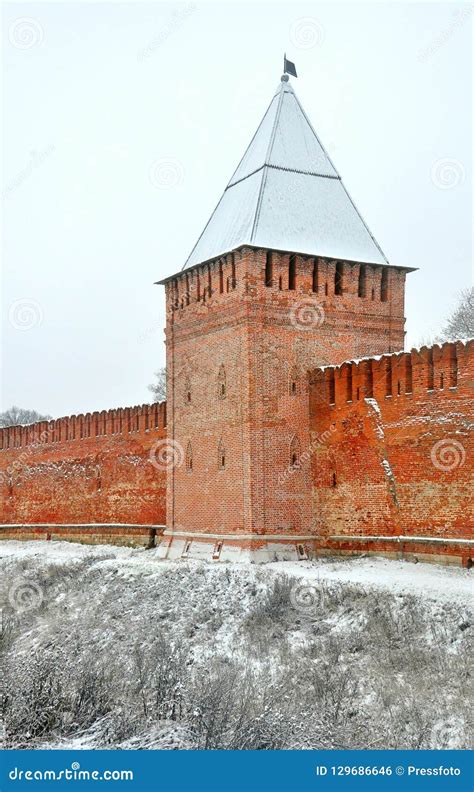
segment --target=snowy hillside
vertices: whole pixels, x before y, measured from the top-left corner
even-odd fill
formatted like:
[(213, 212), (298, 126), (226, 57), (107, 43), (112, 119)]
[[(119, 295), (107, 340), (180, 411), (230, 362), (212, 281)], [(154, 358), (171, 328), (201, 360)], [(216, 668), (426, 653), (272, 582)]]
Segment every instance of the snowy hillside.
[(0, 545), (0, 602), (2, 606), (1, 658), (5, 747), (147, 748), (463, 748), (470, 743), (469, 709), (470, 663), (473, 630), (471, 574), (467, 570), (366, 558), (258, 566), (159, 561), (154, 551), (60, 543), (3, 541)]

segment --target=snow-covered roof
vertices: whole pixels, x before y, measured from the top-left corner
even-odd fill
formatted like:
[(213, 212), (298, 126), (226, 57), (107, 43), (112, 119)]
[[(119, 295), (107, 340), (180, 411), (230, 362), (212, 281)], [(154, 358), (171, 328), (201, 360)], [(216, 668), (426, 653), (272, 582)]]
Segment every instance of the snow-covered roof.
[(304, 254), (376, 264), (388, 264), (387, 259), (366, 225), (347, 192), (337, 171), (311, 125), (290, 83), (283, 78), (249, 146), (183, 268), (187, 269), (246, 245)]

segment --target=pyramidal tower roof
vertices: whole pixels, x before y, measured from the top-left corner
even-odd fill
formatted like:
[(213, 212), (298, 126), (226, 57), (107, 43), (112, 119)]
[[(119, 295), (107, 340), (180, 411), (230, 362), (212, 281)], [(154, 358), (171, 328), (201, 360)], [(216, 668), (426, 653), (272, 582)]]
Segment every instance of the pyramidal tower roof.
[(310, 123), (286, 75), (284, 75), (256, 132), (213, 213), (184, 265), (184, 270), (245, 245), (366, 263), (387, 264), (387, 259), (348, 194), (337, 171)]

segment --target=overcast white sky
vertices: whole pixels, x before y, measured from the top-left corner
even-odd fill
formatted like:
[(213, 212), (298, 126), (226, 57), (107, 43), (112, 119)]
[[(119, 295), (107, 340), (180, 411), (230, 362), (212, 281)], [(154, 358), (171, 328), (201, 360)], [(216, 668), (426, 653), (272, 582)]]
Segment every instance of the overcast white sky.
[(146, 402), (153, 371), (164, 363), (164, 291), (153, 282), (180, 269), (255, 130), (279, 82), (283, 51), (295, 62), (300, 76), (292, 84), (363, 216), (392, 264), (421, 268), (407, 278), (407, 347), (437, 331), (460, 289), (472, 282), (472, 199), (471, 176), (472, 101), (472, 13), (460, 3), (227, 3), (170, 3), (12, 3), (3, 5), (4, 78), (3, 83), (3, 355), (2, 410), (13, 403), (57, 416)]

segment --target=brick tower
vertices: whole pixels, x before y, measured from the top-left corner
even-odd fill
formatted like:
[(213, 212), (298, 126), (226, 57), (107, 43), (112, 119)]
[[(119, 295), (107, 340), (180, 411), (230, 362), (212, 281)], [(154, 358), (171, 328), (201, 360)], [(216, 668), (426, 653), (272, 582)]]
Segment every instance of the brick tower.
[(166, 288), (167, 402), (168, 442), (172, 451), (167, 484), (167, 528), (161, 547), (162, 555), (224, 558), (239, 558), (251, 551), (256, 559), (302, 555), (315, 539), (311, 469), (308, 369), (404, 348), (404, 284), (409, 268), (390, 265), (347, 193), (339, 175), (306, 116), (285, 74), (257, 131), (182, 271), (161, 281)]

